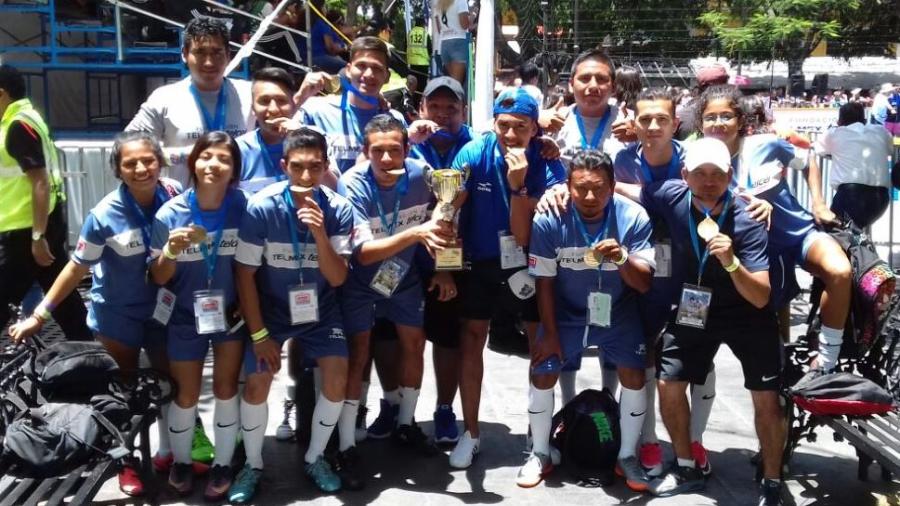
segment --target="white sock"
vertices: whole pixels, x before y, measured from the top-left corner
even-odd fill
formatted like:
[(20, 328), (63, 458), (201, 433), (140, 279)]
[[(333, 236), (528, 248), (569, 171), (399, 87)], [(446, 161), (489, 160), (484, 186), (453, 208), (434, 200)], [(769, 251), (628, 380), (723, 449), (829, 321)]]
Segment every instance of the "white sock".
[(168, 403), (160, 407), (160, 413), (157, 419), (157, 426), (159, 439), (157, 452), (159, 456), (165, 457), (171, 454), (171, 449), (168, 425), (168, 419), (169, 403)]
[(825, 372), (829, 372), (834, 369), (837, 364), (838, 358), (840, 352), (844, 330), (832, 328), (822, 325), (820, 330), (818, 351), (819, 363)]
[(191, 453), (195, 421), (195, 406), (184, 408), (179, 407), (175, 402), (171, 402), (169, 407), (168, 424), (169, 440), (173, 451), (175, 463), (188, 464), (192, 462)]
[(622, 459), (635, 456), (637, 446), (647, 409), (647, 399), (645, 386), (635, 390), (624, 387), (621, 388), (620, 403), (621, 436), (622, 440), (618, 458)]
[(240, 403), (238, 395), (236, 394), (230, 399), (225, 400), (217, 398), (215, 399), (214, 422), (214, 430), (215, 452), (214, 465), (230, 466), (234, 452), (239, 429)]
[(240, 422), (242, 431), (247, 463), (254, 469), (263, 469), (263, 465), (262, 452), (268, 418), (268, 407), (267, 402), (256, 404), (250, 404), (245, 399), (240, 404)]
[(696, 467), (696, 463), (694, 459), (688, 459), (676, 458), (677, 462), (679, 466), (683, 467), (694, 468)]
[(553, 388), (542, 390), (530, 384), (529, 393), (529, 399), (528, 412), (533, 441), (532, 450), (533, 453), (541, 453), (545, 455), (550, 455), (550, 436), (554, 406), (554, 392)]
[(400, 401), (397, 424), (398, 426), (407, 425), (412, 425), (420, 390), (412, 387), (400, 387), (399, 389)]
[(716, 373), (714, 367), (708, 374), (703, 385), (691, 385), (690, 427), (691, 441), (696, 441), (702, 443), (703, 432), (704, 433), (710, 416), (716, 393)]
[(388, 391), (384, 391), (383, 397), (391, 406), (395, 406), (399, 405), (401, 401), (400, 399), (399, 388), (392, 390)]
[(576, 383), (577, 371), (561, 371), (559, 377), (559, 382), (561, 394), (561, 400), (563, 406), (567, 404), (576, 396)]
[(654, 444), (658, 443), (658, 439), (656, 431), (656, 396), (657, 384), (655, 376), (656, 371), (655, 367), (650, 367), (645, 370), (645, 388), (647, 400), (647, 408), (643, 424), (641, 442), (644, 444)]
[(321, 395), (322, 375), (320, 367), (315, 367), (311, 370), (313, 371), (314, 391), (315, 398), (317, 398)]
[(356, 419), (360, 401), (347, 399), (343, 401), (338, 421), (339, 449), (342, 452), (355, 445), (355, 433)]
[(617, 370), (614, 368), (608, 368), (601, 363), (601, 372), (602, 386), (607, 389), (615, 396), (619, 387), (619, 383)]
[(315, 462), (323, 453), (340, 416), (343, 404), (342, 401), (333, 402), (327, 399), (324, 395), (320, 395), (313, 411), (310, 442), (304, 458), (305, 462), (310, 464)]
[(367, 398), (370, 385), (370, 382), (364, 380), (361, 384), (361, 393), (359, 406), (366, 406), (367, 402)]

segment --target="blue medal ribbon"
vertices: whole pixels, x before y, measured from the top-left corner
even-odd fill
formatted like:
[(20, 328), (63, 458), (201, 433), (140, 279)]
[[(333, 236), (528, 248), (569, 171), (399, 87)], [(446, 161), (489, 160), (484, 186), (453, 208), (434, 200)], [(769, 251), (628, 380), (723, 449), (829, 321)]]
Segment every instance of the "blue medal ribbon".
[[(692, 245), (695, 255), (699, 263), (698, 268), (698, 280), (697, 284), (700, 285), (700, 281), (707, 261), (709, 256), (709, 251), (705, 249), (701, 256), (699, 242), (699, 238), (696, 230), (697, 226), (693, 217), (692, 200), (692, 192), (688, 191), (688, 212), (689, 232), (691, 237)], [(717, 220), (717, 224), (720, 230), (723, 226), (728, 206), (731, 200), (732, 195), (730, 191), (726, 191), (724, 195), (719, 200), (719, 202), (725, 201), (721, 212)], [(708, 209), (701, 205), (702, 211), (708, 219), (712, 209)]]
[(275, 168), (275, 163), (271, 158), (268, 147), (264, 140), (260, 129), (257, 129), (257, 138), (261, 153), (262, 162), (266, 170), (267, 175), (275, 175), (276, 179), (281, 179), (281, 173)]
[(574, 112), (581, 139), (581, 145), (583, 149), (598, 149), (603, 133), (605, 130), (611, 114), (611, 108), (607, 106), (607, 109), (600, 121), (594, 133), (590, 143), (588, 143), (583, 118), (577, 106), (574, 111)]
[[(681, 150), (676, 142), (672, 141), (673, 152), (666, 171), (665, 180), (676, 179), (680, 178), (681, 156)], [(640, 166), (644, 180), (644, 184), (649, 184), (656, 181), (642, 152), (640, 155)]]
[[(145, 254), (149, 256), (150, 250), (152, 219), (148, 219), (143, 210), (136, 201), (124, 183), (120, 187), (121, 198), (130, 211), (131, 217), (137, 224), (140, 229), (145, 250)], [(161, 185), (157, 184), (151, 215), (154, 215), (159, 209), (168, 199), (168, 195)]]
[(207, 269), (207, 289), (211, 288), (217, 261), (218, 252), (224, 230), (225, 223), (228, 207), (229, 199), (227, 193), (217, 212), (216, 220), (218, 226), (213, 230), (205, 224), (197, 201), (195, 189), (190, 189), (188, 195), (188, 199), (191, 211), (193, 221), (202, 226), (209, 232), (213, 232), (213, 242), (211, 252), (206, 241), (201, 242), (199, 246)]
[[(285, 203), (288, 209), (288, 228), (290, 233), (294, 258), (297, 259), (299, 266), (299, 284), (303, 286), (303, 265), (311, 231), (307, 226), (303, 238), (303, 254), (301, 257), (300, 243), (297, 231), (297, 226), (296, 215), (297, 209), (294, 204), (290, 189), (290, 185), (286, 185), (282, 195)], [(322, 203), (322, 199), (321, 190), (314, 190), (320, 207), (324, 211), (325, 207)]]
[(454, 135), (449, 133), (442, 129), (438, 131), (433, 135), (451, 139), (454, 143), (447, 152), (446, 156), (441, 156), (430, 140), (425, 143), (427, 147), (432, 159), (427, 161), (435, 168), (441, 169), (450, 167), (452, 162), (456, 155), (461, 150), (462, 146), (460, 142), (461, 136), (460, 134)]
[(384, 210), (383, 204), (379, 192), (379, 187), (370, 166), (367, 176), (372, 186), (374, 199), (381, 223), (382, 228), (386, 231), (388, 236), (392, 236), (398, 222), (401, 199), (407, 194), (409, 187), (409, 175), (408, 171), (402, 176), (396, 185), (397, 191), (391, 224), (387, 227), (387, 219)]
[[(341, 98), (342, 121), (345, 135), (349, 135), (350, 128), (352, 125), (353, 134), (361, 147), (364, 143), (364, 140), (358, 115), (348, 99), (350, 92), (366, 103), (375, 107), (379, 107), (379, 99), (365, 95), (357, 88), (344, 75), (340, 75), (340, 80), (343, 91)], [(352, 116), (351, 125), (348, 125), (347, 113)]]
[(225, 91), (227, 81), (224, 81), (218, 93), (215, 112), (215, 116), (211, 117), (202, 100), (199, 92), (192, 82), (189, 88), (201, 113), (204, 124), (204, 128), (206, 132), (220, 130), (224, 130), (225, 126), (227, 106), (227, 97)]
[(580, 214), (572, 203), (572, 209), (575, 223), (581, 234), (588, 249), (592, 248), (607, 237), (609, 220), (609, 216), (614, 208), (614, 198), (611, 194), (607, 205), (605, 206), (601, 226), (596, 235), (592, 237), (588, 232), (585, 224)]

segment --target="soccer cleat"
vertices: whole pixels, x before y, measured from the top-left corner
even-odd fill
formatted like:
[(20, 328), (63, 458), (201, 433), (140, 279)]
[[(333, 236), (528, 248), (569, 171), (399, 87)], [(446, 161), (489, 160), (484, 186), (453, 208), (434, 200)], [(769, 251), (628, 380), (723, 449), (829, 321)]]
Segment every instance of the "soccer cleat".
[(213, 465), (209, 472), (209, 476), (204, 493), (204, 499), (208, 501), (219, 501), (224, 499), (231, 487), (233, 474), (230, 466)]
[(191, 494), (193, 489), (193, 470), (191, 464), (181, 463), (176, 462), (171, 467), (169, 474), (168, 483), (175, 491), (180, 496), (186, 496)]
[(708, 459), (708, 455), (706, 450), (701, 443), (697, 441), (693, 441), (691, 444), (691, 454), (696, 463), (697, 467), (703, 475), (704, 477), (708, 477), (711, 473), (711, 465)]
[(125, 494), (131, 497), (137, 497), (143, 495), (144, 489), (143, 483), (137, 471), (137, 461), (133, 458), (125, 458), (118, 472), (119, 489)]
[(705, 486), (705, 481), (701, 472), (696, 467), (686, 467), (674, 465), (662, 476), (654, 480), (650, 483), (648, 491), (654, 496), (663, 497), (667, 497), (684, 493), (702, 491)]
[(441, 405), (434, 413), (434, 438), (436, 443), (441, 444), (449, 444), (456, 443), (459, 439), (459, 432), (456, 421), (456, 417), (451, 406), (447, 405)]
[(639, 461), (649, 477), (657, 477), (661, 475), (663, 471), (662, 456), (662, 449), (659, 443), (645, 443), (640, 446), (639, 453)]
[(366, 424), (366, 419), (368, 411), (367, 407), (361, 404), (358, 409), (357, 416), (355, 432), (355, 441), (358, 443), (364, 441), (368, 436)]
[(427, 457), (435, 456), (439, 451), (432, 441), (431, 442), (418, 426), (414, 423), (413, 425), (401, 425), (393, 433), (393, 440), (397, 445), (412, 449)]
[(368, 437), (375, 439), (385, 439), (391, 436), (397, 425), (397, 418), (399, 411), (399, 405), (392, 405), (387, 401), (381, 398), (380, 405), (380, 411), (378, 416), (372, 424), (367, 428)]
[(280, 425), (277, 427), (275, 436), (277, 441), (288, 441), (293, 440), (295, 436), (295, 432), (291, 424), (291, 418), (296, 406), (293, 401), (285, 398), (284, 403), (284, 417)]
[(526, 488), (531, 488), (536, 486), (542, 482), (545, 476), (549, 474), (554, 468), (551, 457), (542, 453), (532, 453), (526, 458), (525, 462), (519, 470), (516, 479), (516, 483), (519, 487)]
[(616, 474), (624, 478), (627, 486), (633, 491), (642, 492), (646, 492), (649, 487), (650, 480), (636, 456), (631, 456), (618, 460), (615, 469)]
[(342, 452), (339, 452), (333, 460), (332, 467), (340, 479), (342, 488), (351, 491), (361, 490), (366, 485), (361, 471), (360, 458), (357, 449), (353, 446)]
[(782, 506), (784, 503), (781, 495), (783, 486), (781, 482), (767, 479), (764, 479), (760, 486), (758, 506)]
[(322, 492), (331, 493), (341, 490), (341, 479), (332, 469), (323, 456), (319, 456), (314, 463), (304, 465), (306, 475)]
[(174, 457), (172, 453), (164, 456), (158, 453), (151, 458), (152, 466), (155, 472), (160, 473), (164, 473), (169, 471), (174, 461)]
[(191, 454), (191, 459), (195, 462), (206, 464), (212, 463), (215, 454), (213, 445), (206, 434), (202, 423), (198, 417), (195, 424)]
[(479, 453), (479, 438), (473, 438), (467, 430), (461, 437), (452, 451), (449, 456), (449, 464), (453, 467), (459, 469), (464, 469), (470, 467), (474, 458)]
[(239, 504), (248, 503), (254, 495), (261, 475), (261, 470), (253, 469), (249, 464), (245, 464), (241, 471), (237, 475), (228, 492), (228, 501)]

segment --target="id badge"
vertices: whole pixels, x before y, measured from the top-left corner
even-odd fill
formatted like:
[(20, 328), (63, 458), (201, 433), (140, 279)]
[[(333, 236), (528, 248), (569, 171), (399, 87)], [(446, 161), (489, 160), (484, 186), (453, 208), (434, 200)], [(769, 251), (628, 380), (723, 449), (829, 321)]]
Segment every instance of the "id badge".
[(160, 287), (158, 290), (156, 300), (156, 305), (152, 317), (156, 321), (164, 326), (168, 324), (172, 314), (176, 300), (176, 297), (174, 293), (166, 288)]
[(409, 266), (406, 262), (397, 258), (391, 258), (382, 262), (382, 263), (372, 280), (369, 287), (385, 297), (390, 297), (399, 285), (408, 270)]
[(499, 241), (501, 268), (504, 270), (527, 266), (527, 259), (523, 248), (517, 244), (515, 237), (511, 234), (507, 232), (499, 232)]
[(588, 297), (589, 325), (601, 327), (610, 327), (611, 323), (611, 295), (603, 292), (591, 292)]
[(225, 298), (224, 291), (220, 290), (202, 290), (194, 292), (194, 308), (196, 329), (198, 334), (203, 335), (227, 331), (227, 324), (225, 314)]
[(288, 294), (291, 319), (291, 324), (295, 325), (313, 322), (317, 322), (319, 318), (317, 290), (315, 285), (296, 285), (289, 288)]
[(710, 289), (696, 285), (684, 284), (682, 290), (676, 318), (676, 324), (698, 328), (705, 329), (707, 321), (709, 309), (711, 302), (712, 292)]
[(654, 245), (656, 269), (653, 277), (671, 277), (671, 267), (672, 263), (671, 244), (669, 241), (661, 241)]

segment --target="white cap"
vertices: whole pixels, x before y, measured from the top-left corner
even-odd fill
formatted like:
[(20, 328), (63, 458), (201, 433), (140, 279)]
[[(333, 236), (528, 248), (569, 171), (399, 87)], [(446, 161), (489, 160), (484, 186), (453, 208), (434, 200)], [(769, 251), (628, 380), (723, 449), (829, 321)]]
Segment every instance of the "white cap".
[(724, 173), (729, 170), (731, 163), (731, 155), (726, 145), (719, 139), (708, 137), (704, 137), (692, 142), (688, 143), (685, 149), (684, 168), (689, 172), (703, 165), (710, 164), (721, 169)]

